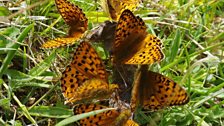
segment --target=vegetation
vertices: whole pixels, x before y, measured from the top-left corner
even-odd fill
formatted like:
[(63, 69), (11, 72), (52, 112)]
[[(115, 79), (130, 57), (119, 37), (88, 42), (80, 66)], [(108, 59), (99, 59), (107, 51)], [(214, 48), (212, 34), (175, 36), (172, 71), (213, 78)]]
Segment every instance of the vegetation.
[[(134, 120), (140, 124), (144, 124), (148, 123), (153, 126), (159, 125), (163, 126), (172, 125), (185, 126), (183, 125), (200, 126), (219, 126), (224, 125), (224, 0), (160, 0), (144, 0), (141, 5), (135, 13), (144, 19), (148, 27), (148, 32), (155, 34), (163, 40), (165, 58), (161, 63), (151, 66), (152, 70), (158, 72), (171, 78), (186, 88), (191, 100), (187, 105), (160, 110), (155, 112), (145, 113), (139, 110)], [(70, 53), (74, 52), (74, 47), (68, 47), (50, 50), (41, 50), (39, 46), (47, 40), (66, 35), (68, 27), (60, 16), (54, 4), (54, 0), (36, 1), (38, 0), (27, 0), (25, 1), (17, 0), (11, 1), (1, 1), (0, 12), (1, 19), (0, 20), (0, 59), (1, 63), (0, 72), (0, 125), (14, 125), (16, 126), (34, 124), (43, 125), (54, 125), (73, 114), (68, 105), (64, 105), (64, 99), (61, 92), (59, 80), (61, 73), (68, 64), (70, 60)], [(84, 11), (89, 21), (89, 30), (109, 19), (100, 6), (99, 1), (87, 0), (74, 0), (73, 3), (80, 6)], [(103, 48), (98, 47), (98, 51)]]

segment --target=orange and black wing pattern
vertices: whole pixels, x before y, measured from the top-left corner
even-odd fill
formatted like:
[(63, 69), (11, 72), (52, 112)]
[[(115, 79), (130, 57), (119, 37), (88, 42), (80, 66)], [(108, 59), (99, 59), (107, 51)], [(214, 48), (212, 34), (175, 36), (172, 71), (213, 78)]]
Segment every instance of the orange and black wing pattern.
[(93, 47), (87, 42), (83, 42), (78, 45), (78, 46), (75, 52), (72, 60), (70, 64), (66, 68), (66, 69), (62, 74), (61, 81), (61, 85), (62, 91), (67, 103), (71, 103), (80, 101), (81, 102), (88, 102), (95, 98), (98, 99), (104, 98), (108, 96), (114, 92), (112, 91), (117, 90), (118, 86), (114, 84), (108, 84), (108, 76), (106, 70), (102, 61)]
[(183, 105), (189, 102), (189, 97), (185, 89), (183, 88), (178, 84), (169, 78), (158, 73), (153, 72), (147, 70), (147, 66), (143, 66), (137, 74), (135, 82), (132, 93), (132, 109), (134, 110), (135, 108), (138, 104), (144, 108), (142, 109), (148, 110), (152, 110), (152, 111), (160, 109), (171, 106), (179, 105)]
[[(98, 114), (82, 119), (78, 121), (79, 125), (84, 126), (139, 126), (137, 123), (132, 120), (128, 119), (131, 115), (131, 114), (130, 110), (125, 110), (121, 112), (117, 111), (119, 110), (113, 109), (115, 110), (108, 110)], [(89, 112), (96, 110), (104, 109), (109, 108), (109, 107), (97, 104), (80, 104), (76, 106), (75, 106), (73, 110), (74, 111), (74, 115), (76, 115)]]
[(70, 2), (66, 0), (55, 0), (55, 3), (57, 7), (60, 14), (66, 23), (70, 27), (69, 29), (68, 36), (66, 37), (57, 38), (53, 40), (50, 40), (43, 44), (42, 47), (43, 48), (56, 48), (64, 46), (72, 45), (73, 44), (82, 37), (85, 31), (87, 30), (88, 26), (88, 20), (82, 10), (82, 9)]
[(129, 10), (124, 10), (119, 18), (115, 33), (115, 39), (112, 52), (113, 54), (113, 59), (114, 63), (119, 64), (151, 64), (155, 62), (161, 61), (164, 57), (164, 55), (161, 49), (162, 45), (161, 41), (155, 36), (147, 33), (146, 30), (147, 28), (144, 22), (141, 18), (137, 16), (137, 17)]

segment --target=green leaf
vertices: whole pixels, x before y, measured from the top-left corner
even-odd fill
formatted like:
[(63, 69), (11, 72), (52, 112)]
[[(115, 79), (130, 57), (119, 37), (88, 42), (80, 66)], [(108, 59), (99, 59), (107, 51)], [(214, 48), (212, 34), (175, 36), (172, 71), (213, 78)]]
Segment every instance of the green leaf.
[(29, 86), (31, 87), (35, 87), (50, 88), (52, 87), (52, 85), (46, 84), (41, 81), (37, 81), (39, 80), (43, 80), (43, 77), (41, 76), (31, 76), (29, 75), (16, 70), (10, 69), (8, 69), (4, 74), (8, 75), (10, 79), (9, 80), (11, 84), (12, 85), (10, 85), (13, 90), (23, 87)]
[(29, 113), (34, 116), (48, 117), (51, 118), (66, 118), (72, 116), (70, 115), (74, 115), (73, 114), (72, 110), (58, 107), (44, 106), (37, 106), (33, 107), (33, 108), (29, 110)]
[[(8, 37), (11, 39), (16, 41), (16, 37), (19, 33), (20, 35), (20, 30), (18, 28), (14, 27), (9, 27), (7, 28), (1, 30), (3, 31), (0, 31), (0, 49), (3, 50), (4, 50), (5, 52), (1, 51), (0, 54), (6, 53), (7, 52), (6, 51), (11, 50), (13, 49), (11, 48), (10, 47), (15, 43), (13, 42), (8, 39), (5, 38)], [(15, 48), (14, 50), (16, 50)]]
[(8, 110), (10, 109), (10, 99), (8, 98), (3, 98), (5, 99), (0, 99), (0, 105), (3, 109)]
[[(7, 55), (4, 60), (0, 69), (0, 76), (1, 78), (3, 74), (7, 68), (7, 67), (10, 63), (14, 56), (17, 50), (20, 46), (22, 44), (18, 43), (15, 43), (10, 47), (16, 50), (12, 50), (8, 51)], [(27, 36), (29, 32), (34, 26), (34, 24), (31, 24), (25, 28), (21, 33), (19, 37), (17, 39), (18, 42), (22, 42)]]
[(178, 29), (177, 29), (174, 40), (171, 45), (171, 50), (170, 48), (171, 52), (170, 50), (171, 53), (169, 59), (170, 62), (174, 61), (174, 60), (176, 57), (178, 52), (181, 39), (180, 35), (181, 36), (180, 30)]
[(29, 73), (31, 76), (38, 76), (45, 72), (50, 67), (52, 62), (53, 62), (56, 57), (56, 55), (55, 51), (53, 51), (50, 56), (49, 55), (46, 59), (30, 70)]
[[(0, 6), (0, 16), (7, 16), (10, 14), (10, 10), (7, 8), (3, 6)], [(1, 17), (1, 18), (2, 18), (3, 17)]]

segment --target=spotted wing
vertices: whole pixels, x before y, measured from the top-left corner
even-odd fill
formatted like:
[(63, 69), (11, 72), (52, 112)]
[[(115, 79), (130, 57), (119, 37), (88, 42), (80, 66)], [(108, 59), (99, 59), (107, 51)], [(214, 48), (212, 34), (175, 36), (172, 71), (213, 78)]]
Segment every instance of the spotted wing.
[(41, 47), (42, 48), (48, 49), (53, 48), (58, 48), (59, 47), (71, 45), (75, 43), (78, 38), (74, 37), (67, 37), (65, 38), (57, 38), (53, 40), (50, 40), (44, 43)]
[(108, 82), (108, 77), (103, 63), (101, 59), (93, 47), (87, 42), (83, 42), (81, 43), (80, 43), (75, 52), (74, 55), (73, 59), (71, 63), (75, 68), (89, 78), (89, 79), (94, 78), (98, 78), (104, 80), (106, 82)]
[[(103, 112), (96, 115), (92, 116), (79, 120), (79, 124), (82, 126), (108, 126), (110, 124), (114, 123), (115, 120), (120, 113), (116, 110), (109, 110), (104, 112)], [(94, 104), (80, 104), (76, 106), (75, 105), (74, 112), (75, 115), (85, 113), (92, 111), (97, 110), (108, 108), (108, 107), (100, 105)]]
[(83, 33), (87, 30), (88, 24), (88, 20), (82, 10), (82, 9), (70, 2), (66, 0), (55, 0), (55, 2), (59, 12), (64, 20), (65, 20), (66, 24), (68, 24), (70, 27), (69, 36), (76, 36), (77, 33)]
[(121, 15), (118, 22), (115, 33), (115, 41), (113, 47), (113, 55), (115, 62), (119, 63), (123, 63), (124, 61), (124, 60), (128, 59), (134, 55), (141, 47), (145, 38), (147, 34), (146, 30), (146, 26), (143, 20), (139, 17), (137, 16), (136, 18), (135, 15), (129, 10), (124, 10)]
[[(135, 17), (135, 16), (129, 9), (123, 11), (118, 21), (118, 22), (115, 33), (115, 41), (114, 45), (115, 49), (122, 45), (127, 45), (127, 43), (131, 43), (127, 40), (132, 40), (133, 38), (134, 37), (134, 40), (139, 39), (139, 40), (143, 40), (147, 34), (146, 31), (146, 26), (143, 20), (139, 17)], [(134, 34), (135, 36), (133, 36)]]
[[(109, 110), (98, 114), (93, 116), (88, 117), (84, 119), (79, 120), (79, 124), (82, 126), (138, 126), (138, 124), (131, 120), (128, 120), (128, 119), (131, 115), (130, 109), (129, 111), (128, 109), (121, 112), (120, 112), (117, 110)], [(74, 112), (75, 115), (90, 112), (96, 110), (105, 109), (109, 107), (105, 106), (94, 104), (80, 104), (76, 106), (75, 105)]]
[(104, 9), (108, 14), (109, 12), (110, 17), (114, 20), (116, 21), (120, 18), (119, 17), (121, 14), (125, 9), (130, 9), (128, 10), (134, 11), (139, 4), (141, 2), (138, 0), (102, 0), (102, 5)]
[(87, 30), (88, 26), (88, 20), (85, 15), (79, 7), (66, 0), (55, 0), (55, 3), (61, 16), (62, 16), (64, 20), (70, 27), (68, 34), (68, 37), (57, 38), (53, 40), (50, 40), (45, 43), (40, 47), (42, 48), (46, 48), (46, 49), (62, 47), (62, 46), (71, 45), (75, 43), (75, 41), (79, 40), (83, 35), (83, 33)]
[(137, 71), (132, 92), (131, 107), (133, 112), (137, 108), (135, 107), (140, 105), (141, 106), (146, 110), (156, 110), (171, 106), (179, 105), (183, 105), (189, 102), (189, 97), (187, 93), (184, 88), (183, 88), (175, 82), (167, 77), (164, 76), (158, 73), (153, 72), (147, 70), (148, 66), (144, 65)]
[[(143, 103), (143, 107), (144, 109), (155, 110), (163, 108), (170, 106), (181, 105), (188, 103), (189, 99), (188, 95), (184, 88), (183, 88), (178, 84), (172, 80), (158, 73), (152, 72), (153, 71), (148, 71), (147, 74), (148, 79), (146, 84), (143, 84), (143, 90), (145, 97), (144, 95)], [(147, 84), (151, 86), (150, 87), (146, 86)], [(153, 93), (150, 93), (151, 92)]]
[(117, 89), (118, 89), (118, 86), (114, 84), (110, 84), (110, 87), (106, 82), (99, 79), (90, 79), (92, 80), (88, 80), (83, 83), (82, 86), (78, 87), (76, 91), (73, 93), (73, 97), (68, 100), (67, 102), (70, 102), (88, 103), (94, 100), (101, 100), (107, 98)]
[[(77, 93), (82, 93), (79, 97), (80, 99), (82, 96), (82, 94), (87, 87), (89, 93), (85, 95), (89, 96), (93, 92), (96, 90), (90, 91), (89, 92), (90, 88), (87, 86), (81, 86), (88, 80), (92, 80), (93, 78), (97, 78), (103, 81), (102, 83), (96, 83), (99, 84), (103, 84), (99, 86), (105, 87), (103, 89), (108, 86), (108, 80), (107, 76), (106, 71), (102, 62), (96, 51), (94, 49), (90, 44), (86, 42), (82, 42), (77, 48), (74, 54), (73, 60), (72, 60), (71, 64), (67, 66), (65, 71), (62, 74), (61, 81), (61, 85), (63, 94), (66, 99), (67, 103), (68, 102), (76, 101), (72, 99), (74, 99), (74, 95), (77, 95)], [(94, 88), (94, 83), (90, 83), (91, 88)], [(86, 85), (89, 83), (85, 84)]]
[(61, 86), (63, 95), (66, 99), (67, 102), (75, 96), (73, 95), (77, 92), (77, 88), (81, 86), (85, 81), (89, 79), (89, 78), (79, 71), (73, 66), (72, 65), (68, 65), (66, 68), (66, 70), (62, 73), (61, 82)]
[(116, 11), (116, 16), (117, 14), (116, 18), (112, 18), (115, 20), (117, 20), (124, 10), (127, 9), (133, 11), (134, 11), (139, 4), (141, 2), (138, 0), (107, 0), (110, 1), (111, 5)]
[(124, 125), (125, 126), (140, 126), (134, 121), (129, 119)]
[(125, 64), (152, 64), (152, 63), (161, 61), (164, 57), (164, 55), (161, 49), (162, 44), (160, 40), (156, 37), (150, 34), (149, 33), (143, 42), (145, 43), (135, 55), (134, 53), (134, 56), (129, 59), (128, 58), (125, 62)]

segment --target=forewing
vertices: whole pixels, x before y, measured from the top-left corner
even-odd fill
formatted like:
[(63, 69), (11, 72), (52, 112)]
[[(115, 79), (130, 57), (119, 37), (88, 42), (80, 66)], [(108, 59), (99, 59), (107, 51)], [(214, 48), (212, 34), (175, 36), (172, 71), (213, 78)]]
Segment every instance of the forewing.
[(118, 22), (115, 33), (115, 38), (114, 49), (119, 48), (119, 46), (124, 45), (124, 46), (131, 42), (126, 40), (132, 40), (134, 38), (135, 41), (135, 38), (140, 38), (144, 39), (146, 34), (146, 27), (144, 21), (140, 18), (135, 16), (130, 10), (127, 9), (123, 11), (118, 21)]
[(65, 20), (66, 24), (68, 24), (70, 26), (76, 25), (80, 27), (85, 27), (87, 24), (88, 19), (86, 17), (82, 10), (82, 9), (70, 2), (66, 0), (55, 0), (56, 5), (63, 19)]
[(76, 93), (78, 87), (80, 87), (87, 79), (88, 81), (88, 77), (83, 74), (77, 70), (74, 66), (69, 65), (65, 68), (67, 69), (62, 73), (61, 82), (61, 86), (63, 95), (66, 99), (66, 101), (67, 101), (72, 98), (73, 98), (75, 93)]
[(71, 64), (74, 65), (77, 70), (86, 75), (89, 79), (94, 78), (98, 78), (104, 80), (106, 82), (108, 82), (108, 77), (106, 71), (106, 70), (103, 63), (101, 59), (93, 47), (87, 42), (84, 42), (80, 43), (75, 52), (74, 55), (73, 59)]
[[(175, 82), (167, 77), (164, 76), (158, 73), (157, 73), (150, 71), (149, 70), (147, 76), (151, 79), (148, 79), (149, 85), (150, 85), (152, 90), (148, 89), (152, 92), (148, 97), (145, 97), (144, 101), (144, 105), (143, 105), (145, 109), (159, 109), (171, 106), (179, 105), (183, 105), (187, 103), (188, 103), (189, 99), (188, 95), (184, 88), (183, 88)], [(146, 89), (144, 93), (150, 93), (146, 91), (147, 89)]]
[(164, 55), (161, 49), (162, 45), (161, 41), (156, 37), (150, 34), (148, 34), (144, 41), (143, 40), (144, 44), (143, 46), (142, 44), (142, 46), (136, 54), (134, 54), (134, 56), (129, 59), (128, 58), (125, 62), (125, 64), (153, 64), (154, 62), (158, 62), (162, 60), (164, 57)]

